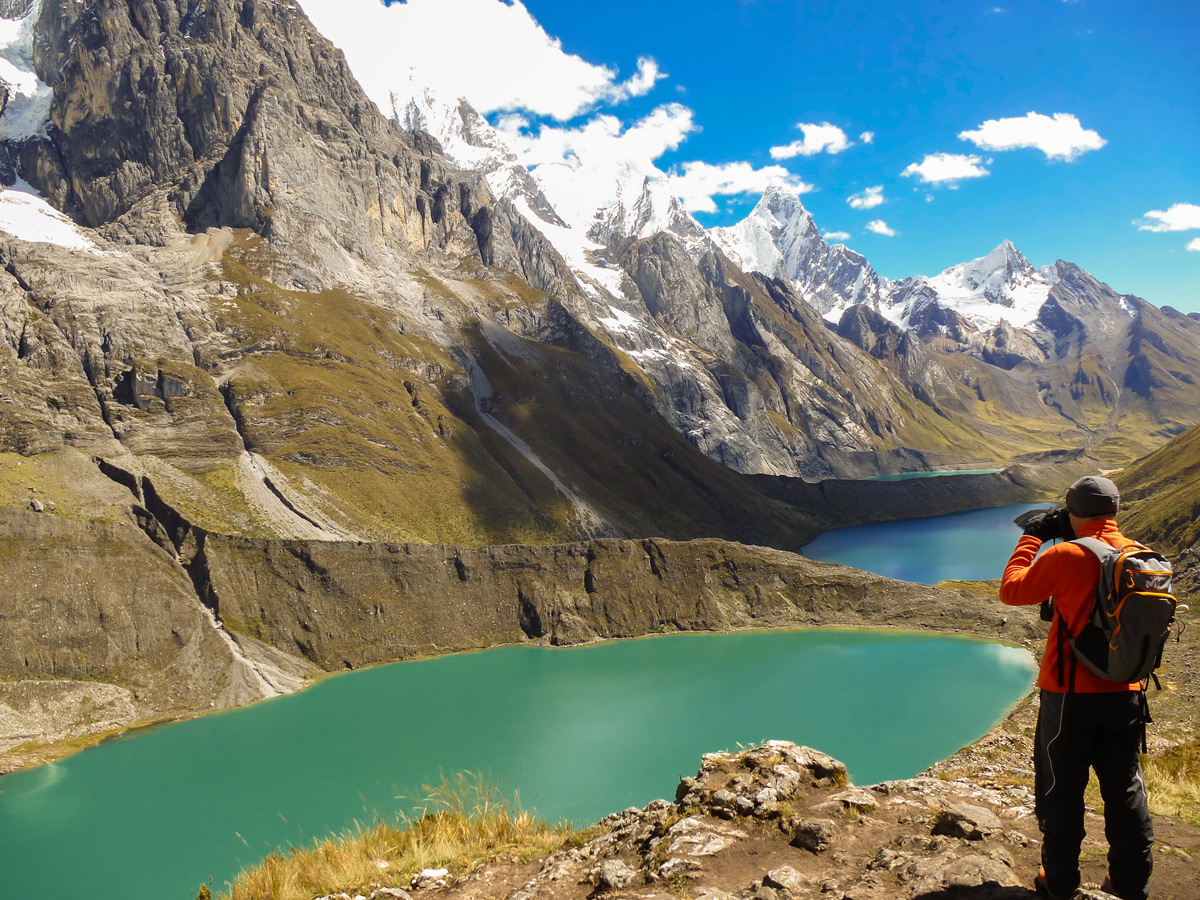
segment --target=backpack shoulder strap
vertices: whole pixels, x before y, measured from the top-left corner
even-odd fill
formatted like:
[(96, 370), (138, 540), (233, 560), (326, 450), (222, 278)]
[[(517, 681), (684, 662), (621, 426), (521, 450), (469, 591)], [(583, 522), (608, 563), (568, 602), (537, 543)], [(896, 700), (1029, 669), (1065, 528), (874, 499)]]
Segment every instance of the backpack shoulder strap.
[(1083, 537), (1072, 540), (1071, 543), (1079, 545), (1091, 551), (1099, 560), (1103, 564), (1106, 559), (1114, 552), (1120, 552), (1110, 544), (1093, 537)]

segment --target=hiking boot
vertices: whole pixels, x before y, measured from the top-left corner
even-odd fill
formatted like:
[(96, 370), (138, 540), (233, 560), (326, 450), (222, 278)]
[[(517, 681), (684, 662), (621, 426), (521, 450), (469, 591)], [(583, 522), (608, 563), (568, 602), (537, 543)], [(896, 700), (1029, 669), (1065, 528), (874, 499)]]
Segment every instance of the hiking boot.
[[(1125, 895), (1120, 894), (1113, 885), (1111, 876), (1106, 876), (1101, 886), (1101, 891), (1123, 900), (1125, 900)], [(1140, 895), (1138, 899), (1140, 900)]]
[(1073, 890), (1071, 894), (1061, 894), (1053, 892), (1049, 887), (1046, 878), (1046, 873), (1044, 867), (1041, 867), (1034, 880), (1034, 888), (1038, 895), (1046, 900), (1070, 900), (1076, 894)]

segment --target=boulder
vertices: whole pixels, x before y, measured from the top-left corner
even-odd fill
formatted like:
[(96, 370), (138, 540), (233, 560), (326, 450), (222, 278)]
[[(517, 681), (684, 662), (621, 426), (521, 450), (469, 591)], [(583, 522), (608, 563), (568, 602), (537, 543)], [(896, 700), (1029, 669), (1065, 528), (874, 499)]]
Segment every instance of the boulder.
[(602, 862), (597, 872), (595, 883), (600, 890), (615, 890), (624, 888), (631, 884), (638, 876), (637, 871), (619, 859), (607, 859)]
[(835, 842), (838, 832), (837, 826), (832, 819), (822, 818), (800, 820), (795, 826), (791, 844), (796, 847), (814, 852), (821, 852), (829, 848)]
[(782, 866), (769, 871), (763, 879), (763, 885), (784, 893), (793, 894), (801, 890), (809, 884), (811, 881), (791, 866)]
[(951, 804), (941, 811), (934, 820), (932, 834), (961, 838), (967, 840), (978, 841), (989, 835), (997, 833), (1003, 829), (1003, 824), (996, 814), (985, 808), (968, 804)]

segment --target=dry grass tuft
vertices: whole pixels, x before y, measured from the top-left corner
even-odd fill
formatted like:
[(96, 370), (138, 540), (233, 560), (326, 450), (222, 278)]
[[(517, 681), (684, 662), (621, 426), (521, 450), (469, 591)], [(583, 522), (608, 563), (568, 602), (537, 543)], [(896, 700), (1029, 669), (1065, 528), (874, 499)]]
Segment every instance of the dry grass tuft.
[(240, 873), (228, 893), (221, 896), (227, 900), (306, 900), (341, 892), (369, 895), (372, 890), (385, 886), (408, 888), (412, 875), (426, 868), (446, 868), (461, 872), (500, 854), (516, 854), (529, 858), (549, 852), (570, 836), (571, 830), (565, 824), (551, 828), (528, 811), (521, 810), (516, 799), (510, 804), (499, 788), (468, 772), (432, 788), (426, 785), (427, 799), (411, 816), (402, 814), (397, 822), (376, 821), (315, 844), (311, 848), (271, 854), (255, 867)]
[(1200, 827), (1200, 741), (1193, 741), (1173, 748), (1155, 757), (1147, 759), (1144, 766), (1144, 772), (1152, 813), (1178, 818)]

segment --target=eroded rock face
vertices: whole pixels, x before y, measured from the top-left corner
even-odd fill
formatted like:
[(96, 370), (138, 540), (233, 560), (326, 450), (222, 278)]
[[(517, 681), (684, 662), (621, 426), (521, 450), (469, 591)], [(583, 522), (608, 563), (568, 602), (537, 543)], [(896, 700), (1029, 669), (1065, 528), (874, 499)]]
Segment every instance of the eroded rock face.
[(439, 146), (428, 135), (405, 132), (383, 117), (354, 80), (341, 52), (324, 39), (296, 6), (246, 0), (219, 0), (199, 6), (182, 0), (153, 4), (106, 0), (88, 5), (68, 0), (47, 0), (42, 6), (34, 58), (38, 73), (55, 90), (47, 139), (27, 139), (16, 149), (22, 174), (57, 205), (94, 228), (121, 222), (112, 235), (158, 244), (172, 227), (153, 206), (161, 200), (193, 231), (222, 226), (248, 228), (271, 239), (288, 256), (283, 282), (311, 287), (327, 286), (354, 267), (351, 258), (381, 265), (391, 253), (430, 253), (472, 257), (488, 264), (516, 259), (507, 212), (491, 208), (491, 196), (481, 178), (459, 174), (446, 165)]
[[(904, 623), (904, 627), (953, 627), (990, 633), (995, 630), (961, 594), (899, 582), (778, 551), (717, 541), (605, 540), (547, 547), (514, 546), (475, 548), (406, 545), (263, 541), (208, 536), (204, 547), (218, 613), (231, 627), (331, 670), (412, 656), (529, 640), (568, 644), (681, 630), (709, 630), (813, 624)], [(1023, 628), (1014, 622), (1009, 637)]]
[(87, 525), (37, 513), (0, 513), (0, 553), (3, 557), (6, 589), (0, 601), (0, 620), (5, 638), (0, 644), (0, 670), (6, 677), (46, 681), (54, 679), (116, 682), (133, 689), (142, 717), (150, 709), (186, 711), (208, 707), (222, 697), (221, 705), (237, 705), (251, 697), (239, 691), (233, 671), (234, 654), (221, 638), (182, 569), (167, 554), (153, 544), (132, 520), (104, 525)]

